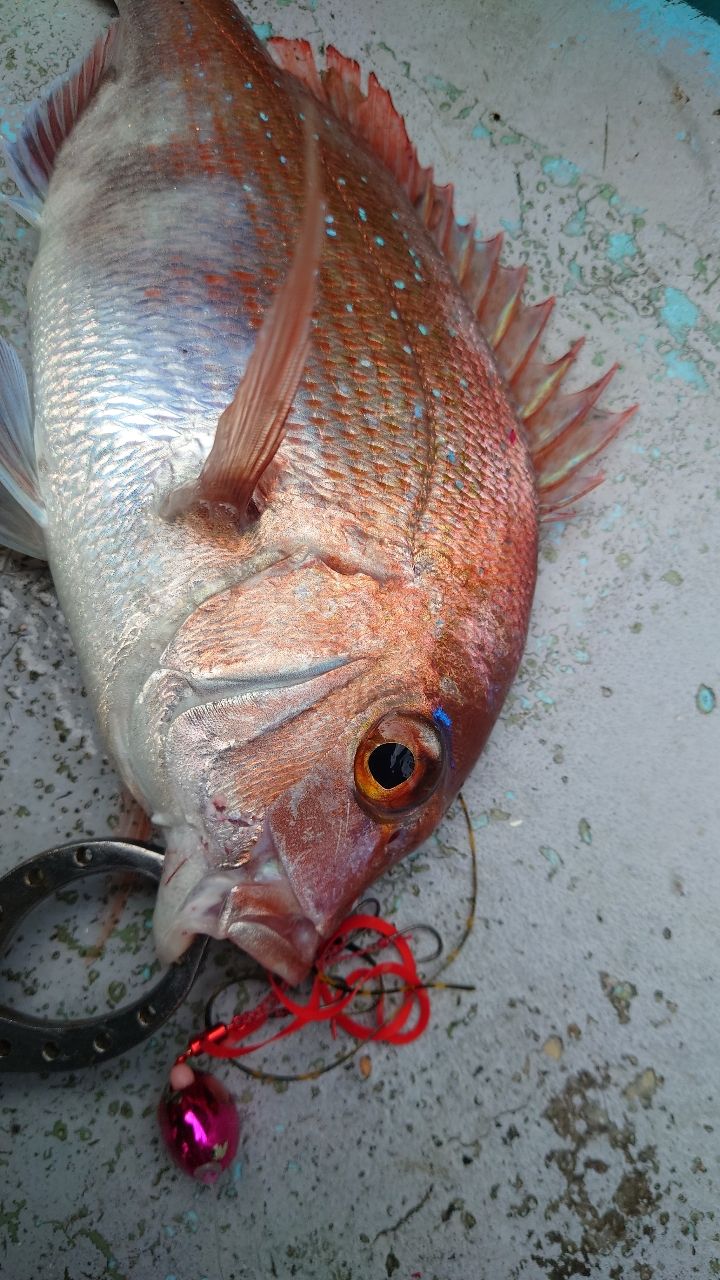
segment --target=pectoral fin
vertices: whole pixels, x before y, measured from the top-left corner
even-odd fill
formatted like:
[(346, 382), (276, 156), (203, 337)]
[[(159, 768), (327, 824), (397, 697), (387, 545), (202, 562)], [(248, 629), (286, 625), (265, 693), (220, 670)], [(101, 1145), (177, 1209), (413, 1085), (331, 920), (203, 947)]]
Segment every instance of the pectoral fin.
[(17, 353), (8, 343), (0, 338), (0, 543), (26, 554), (41, 558), (46, 556), (43, 531), (47, 521), (38, 485), (33, 437), (33, 420), (27, 379)]
[(256, 486), (282, 443), (288, 414), (302, 378), (310, 346), (312, 313), (322, 244), (325, 206), (322, 199), (316, 137), (308, 120), (306, 156), (306, 197), (303, 221), (288, 274), (278, 290), (265, 317), (235, 397), (219, 419), (214, 444), (197, 481), (176, 490), (165, 503), (164, 514), (174, 519), (198, 501), (230, 505), (238, 511), (241, 519), (246, 518)]

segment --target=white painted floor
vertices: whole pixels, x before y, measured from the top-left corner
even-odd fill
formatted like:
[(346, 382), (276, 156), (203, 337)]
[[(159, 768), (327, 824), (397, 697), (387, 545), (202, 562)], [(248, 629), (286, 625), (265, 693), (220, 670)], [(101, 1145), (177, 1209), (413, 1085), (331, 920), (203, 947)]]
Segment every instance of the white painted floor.
[[(420, 1043), (404, 1050), (374, 1047), (364, 1073), (356, 1060), (316, 1081), (278, 1089), (220, 1069), (242, 1100), (244, 1133), (238, 1161), (220, 1189), (200, 1189), (169, 1168), (157, 1141), (152, 1112), (167, 1066), (201, 1016), (201, 993), (153, 1043), (106, 1067), (71, 1078), (4, 1077), (0, 1086), (0, 1270), (12, 1280), (51, 1278), (376, 1280), (562, 1280), (577, 1276), (677, 1279), (720, 1274), (719, 954), (718, 741), (718, 521), (720, 27), (656, 0), (359, 1), (355, 4), (267, 2), (247, 6), (254, 21), (353, 53), (391, 89), (425, 158), (457, 186), (460, 213), (477, 212), (483, 233), (507, 230), (506, 261), (529, 261), (533, 296), (556, 292), (561, 300), (546, 351), (559, 355), (578, 333), (589, 336), (577, 387), (617, 358), (623, 363), (611, 399), (619, 408), (638, 399), (642, 408), (609, 457), (607, 483), (584, 503), (582, 516), (547, 533), (527, 657), (491, 743), (466, 792), (480, 850), (479, 922), (453, 974), (478, 986), (471, 996), (435, 995), (432, 1027)], [(97, 748), (73, 653), (43, 568), (9, 555), (0, 559), (1, 869), (57, 841), (108, 831), (118, 809), (115, 775)], [(103, 902), (90, 894), (45, 908), (0, 964), (0, 998), (51, 1012), (105, 1007), (152, 978), (147, 898), (125, 915), (99, 961), (76, 952), (98, 939)], [(0, 0), (3, 123), (93, 40), (112, 10), (94, 0)], [(382, 891), (397, 920), (436, 919), (450, 943), (466, 910), (470, 861), (459, 816)], [(0, 208), (0, 331), (25, 350), (25, 284), (32, 257), (32, 233)], [(333, 1052), (321, 1035), (287, 1051), (297, 1069)], [(203, 981), (209, 991), (226, 965), (222, 956)]]

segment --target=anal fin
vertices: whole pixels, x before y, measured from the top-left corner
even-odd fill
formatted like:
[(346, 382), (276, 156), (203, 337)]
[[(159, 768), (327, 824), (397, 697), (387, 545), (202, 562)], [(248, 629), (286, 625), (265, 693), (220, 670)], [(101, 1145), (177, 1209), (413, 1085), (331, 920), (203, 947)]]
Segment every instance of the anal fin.
[(46, 558), (43, 530), (47, 521), (37, 481), (32, 412), (27, 378), (16, 351), (0, 338), (0, 543), (20, 552), (40, 558)]

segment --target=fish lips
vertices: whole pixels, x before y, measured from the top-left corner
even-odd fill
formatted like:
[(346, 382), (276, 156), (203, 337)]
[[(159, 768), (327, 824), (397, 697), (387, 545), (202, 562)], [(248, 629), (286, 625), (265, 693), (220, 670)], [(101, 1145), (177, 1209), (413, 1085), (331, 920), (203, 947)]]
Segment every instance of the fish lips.
[(188, 851), (186, 834), (175, 848), (171, 837), (155, 913), (155, 938), (159, 957), (168, 964), (183, 953), (196, 934), (202, 933), (219, 940), (227, 939), (269, 970), (293, 985), (299, 983), (308, 973), (320, 945), (320, 936), (314, 924), (304, 912), (279, 861), (272, 839), (266, 826), (250, 858), (239, 865), (221, 866), (209, 871), (200, 848)]

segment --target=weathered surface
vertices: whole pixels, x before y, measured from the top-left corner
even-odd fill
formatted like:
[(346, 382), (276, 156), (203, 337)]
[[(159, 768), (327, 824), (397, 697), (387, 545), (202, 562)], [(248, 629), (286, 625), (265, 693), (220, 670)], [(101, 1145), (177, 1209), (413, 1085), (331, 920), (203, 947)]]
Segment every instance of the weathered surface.
[[(489, 750), (466, 791), (480, 848), (480, 921), (455, 973), (478, 984), (475, 995), (436, 997), (431, 1032), (412, 1050), (371, 1050), (371, 1068), (354, 1065), (281, 1092), (226, 1072), (247, 1109), (240, 1163), (219, 1193), (197, 1189), (169, 1169), (157, 1145), (151, 1112), (166, 1066), (201, 1014), (199, 996), (149, 1048), (77, 1081), (10, 1080), (0, 1100), (0, 1226), (8, 1275), (25, 1280), (44, 1274), (156, 1277), (411, 1277), (555, 1280), (584, 1275), (631, 1280), (714, 1274), (720, 1268), (716, 1065), (720, 1055), (716, 1010), (718, 873), (715, 857), (718, 649), (708, 620), (717, 578), (716, 446), (718, 265), (712, 188), (718, 177), (718, 62), (654, 38), (618, 7), (525, 3), (503, 19), (498, 5), (414, 6), (410, 23), (400, 1), (355, 12), (289, 5), (255, 6), (253, 16), (285, 33), (321, 37), (370, 62), (393, 91), (425, 156), (459, 186), (461, 211), (478, 212), (483, 233), (509, 223), (509, 253), (530, 261), (534, 294), (563, 293), (550, 349), (587, 330), (589, 354), (577, 386), (593, 375), (592, 357), (624, 360), (623, 389), (643, 406), (581, 518), (546, 537), (529, 650)], [(4, 734), (0, 796), (4, 827), (3, 865), (76, 833), (104, 834), (117, 811), (116, 784), (97, 749), (64, 626), (44, 572), (8, 557), (0, 584)], [(38, 917), (41, 955), (20, 941), (0, 969), (16, 1001), (79, 1012), (84, 982), (88, 1009), (124, 999), (122, 989), (152, 981), (147, 899), (116, 928), (111, 952), (85, 966), (76, 949), (97, 942), (105, 915), (82, 897)], [(22, 29), (14, 11), (0, 15), (0, 59), (8, 92), (18, 104), (60, 70), (107, 17), (89, 0), (26, 2)], [(461, 927), (469, 887), (462, 823), (457, 818), (384, 888), (384, 906), (403, 921), (438, 918), (449, 942)], [(2, 332), (22, 344), (29, 233), (3, 210)], [(320, 1033), (287, 1053), (298, 1068), (329, 1054)]]

